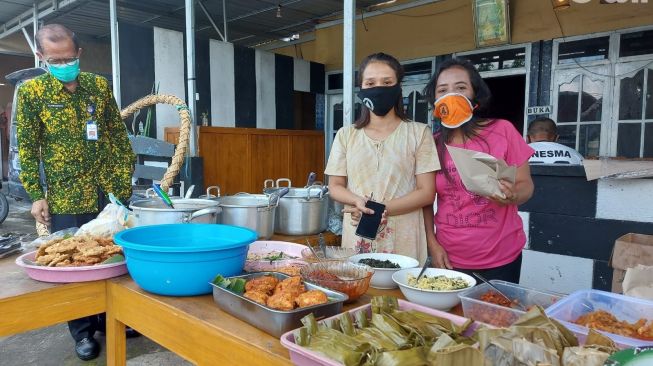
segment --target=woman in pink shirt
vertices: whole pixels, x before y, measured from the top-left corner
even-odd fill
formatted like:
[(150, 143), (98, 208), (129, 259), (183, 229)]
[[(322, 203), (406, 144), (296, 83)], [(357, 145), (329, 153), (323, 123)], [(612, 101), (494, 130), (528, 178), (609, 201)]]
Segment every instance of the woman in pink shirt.
[[(424, 91), (430, 103), (435, 105), (434, 113), (442, 120), (442, 130), (434, 135), (442, 170), (436, 174), (437, 211), (434, 215), (432, 206), (424, 208), (428, 250), (436, 267), (451, 268), (467, 273), (478, 272), (490, 279), (499, 279), (519, 283), (522, 253), (526, 240), (521, 219), (518, 215), (518, 205), (525, 203), (532, 195), (534, 189), (528, 163), (533, 151), (510, 122), (501, 119), (481, 118), (477, 116), (489, 104), (491, 93), (472, 63), (461, 59), (451, 59), (442, 63)], [(504, 160), (510, 165), (518, 167), (514, 184), (503, 180), (499, 182), (503, 196), (482, 197), (466, 190), (445, 145), (483, 152)]]

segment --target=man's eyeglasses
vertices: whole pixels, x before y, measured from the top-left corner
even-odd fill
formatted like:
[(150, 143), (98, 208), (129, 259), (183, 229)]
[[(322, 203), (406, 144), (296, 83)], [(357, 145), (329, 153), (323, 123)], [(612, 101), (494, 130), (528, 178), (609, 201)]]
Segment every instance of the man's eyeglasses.
[(68, 66), (72, 66), (77, 62), (78, 58), (76, 57), (71, 57), (73, 58), (52, 59), (47, 59), (46, 62), (47, 63), (51, 65), (56, 65), (61, 66), (65, 65)]

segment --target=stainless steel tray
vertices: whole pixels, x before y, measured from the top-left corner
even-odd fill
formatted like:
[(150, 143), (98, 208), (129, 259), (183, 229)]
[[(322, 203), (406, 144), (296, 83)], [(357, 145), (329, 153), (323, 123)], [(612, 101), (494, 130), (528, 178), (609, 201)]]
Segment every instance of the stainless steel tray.
[[(329, 317), (342, 312), (343, 302), (348, 299), (348, 295), (310, 283), (304, 282), (306, 290), (322, 290), (329, 299), (328, 303), (303, 308), (299, 308), (289, 311), (283, 311), (269, 308), (228, 290), (211, 283), (213, 287), (213, 298), (217, 305), (224, 311), (278, 338), (286, 332), (301, 326), (301, 318), (312, 312), (317, 319)], [(233, 276), (228, 278), (242, 278), (247, 280), (266, 275), (274, 276), (281, 281), (291, 276), (277, 272), (258, 272), (239, 276)]]

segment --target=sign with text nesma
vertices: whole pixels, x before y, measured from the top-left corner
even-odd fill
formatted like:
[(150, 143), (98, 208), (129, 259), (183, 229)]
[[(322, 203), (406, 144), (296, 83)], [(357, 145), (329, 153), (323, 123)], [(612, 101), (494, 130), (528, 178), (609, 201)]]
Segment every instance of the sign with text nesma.
[(527, 110), (527, 114), (530, 115), (550, 114), (552, 111), (552, 109), (550, 105), (546, 106), (538, 106), (528, 107)]

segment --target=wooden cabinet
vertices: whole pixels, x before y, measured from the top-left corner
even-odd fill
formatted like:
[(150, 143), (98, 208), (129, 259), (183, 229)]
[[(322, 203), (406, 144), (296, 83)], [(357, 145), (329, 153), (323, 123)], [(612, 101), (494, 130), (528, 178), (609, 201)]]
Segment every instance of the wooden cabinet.
[[(264, 179), (290, 178), (295, 187), (304, 186), (308, 174), (312, 171), (317, 173), (317, 181), (325, 181), (323, 175), (325, 160), (324, 134), (320, 131), (251, 129), (245, 128), (199, 127), (199, 154), (204, 160), (204, 186), (217, 185), (221, 187), (222, 194), (232, 194), (240, 192), (262, 193)], [(178, 140), (178, 128), (165, 128), (165, 140), (176, 144)]]

